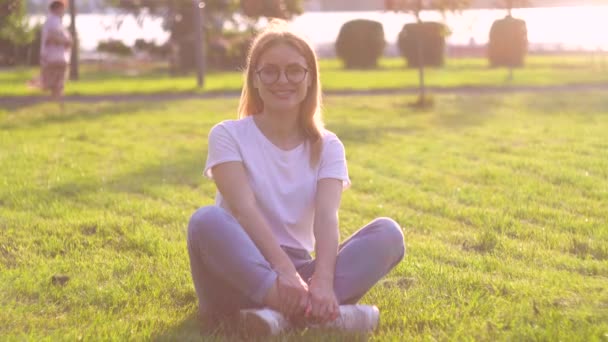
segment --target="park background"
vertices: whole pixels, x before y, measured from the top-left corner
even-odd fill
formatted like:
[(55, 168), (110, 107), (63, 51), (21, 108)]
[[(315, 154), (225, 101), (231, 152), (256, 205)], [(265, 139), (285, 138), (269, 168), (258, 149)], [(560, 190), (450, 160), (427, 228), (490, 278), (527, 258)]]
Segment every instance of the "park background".
[[(343, 238), (376, 216), (392, 216), (403, 226), (408, 253), (404, 261), (362, 300), (379, 306), (382, 316), (381, 328), (367, 339), (378, 340), (561, 340), (604, 341), (608, 339), (608, 114), (608, 3), (601, 1), (384, 1), (210, 0), (204, 3), (189, 1), (73, 1), (63, 21), (78, 38), (63, 107), (48, 101), (48, 95), (27, 85), (38, 73), (36, 24), (43, 20), (46, 1), (0, 0), (0, 222), (0, 340), (238, 340), (244, 337), (221, 326), (199, 332), (195, 293), (191, 283), (185, 240), (187, 219), (197, 207), (213, 203), (214, 185), (202, 177), (209, 129), (220, 120), (235, 119), (244, 58), (252, 35), (272, 17), (283, 17), (312, 40), (321, 58), (325, 123), (345, 143), (353, 187), (345, 192), (341, 209), (341, 228)], [(291, 340), (351, 340), (364, 337), (306, 330), (279, 337)], [(407, 25), (417, 22), (416, 7), (423, 5), (419, 16), (422, 33)]]

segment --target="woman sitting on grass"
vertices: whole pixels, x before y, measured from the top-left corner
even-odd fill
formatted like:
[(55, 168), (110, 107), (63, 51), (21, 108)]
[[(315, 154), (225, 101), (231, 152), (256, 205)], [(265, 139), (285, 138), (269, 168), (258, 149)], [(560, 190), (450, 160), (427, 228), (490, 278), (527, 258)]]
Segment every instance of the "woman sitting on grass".
[[(329, 327), (351, 331), (371, 331), (378, 326), (379, 312), (375, 306), (353, 305), (379, 280), (401, 261), (406, 251), (401, 227), (390, 218), (376, 218), (340, 245), (338, 214), (342, 191), (350, 185), (343, 145), (336, 135), (324, 129), (321, 119), (321, 87), (316, 56), (310, 44), (287, 29), (285, 22), (275, 21), (256, 38), (250, 51), (239, 108), (239, 119), (224, 121), (213, 127), (209, 134), (208, 156), (204, 174), (214, 180), (218, 190), (215, 206), (204, 207), (196, 211), (190, 219), (188, 230), (188, 245), (192, 275), (199, 302), (199, 312), (203, 320), (237, 315), (246, 329), (254, 329), (253, 333), (279, 333), (295, 325)], [(314, 250), (316, 259), (309, 254)]]

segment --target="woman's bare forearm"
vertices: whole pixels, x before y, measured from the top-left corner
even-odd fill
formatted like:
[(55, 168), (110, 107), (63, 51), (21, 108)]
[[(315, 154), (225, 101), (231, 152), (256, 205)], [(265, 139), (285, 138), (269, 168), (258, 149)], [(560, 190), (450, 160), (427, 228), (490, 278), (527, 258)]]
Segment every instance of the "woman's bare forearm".
[(335, 271), (335, 265), (337, 257), (339, 241), (339, 222), (337, 213), (324, 213), (319, 215), (315, 215), (314, 232), (316, 243), (316, 261), (314, 277), (320, 280), (327, 282), (332, 285)]
[(333, 286), (333, 282), (339, 242), (339, 224), (338, 211), (340, 204), (342, 188), (342, 181), (337, 179), (320, 179), (317, 185), (317, 192), (315, 202), (315, 211), (313, 231), (315, 236), (316, 262), (314, 275), (315, 281), (322, 281), (324, 284)]
[(232, 213), (265, 258), (272, 266), (276, 270), (280, 272), (293, 272), (295, 269), (287, 255), (280, 247), (269, 226), (258, 207), (256, 198), (248, 183), (244, 167), (241, 162), (228, 162), (217, 166), (213, 168), (213, 173), (218, 189), (228, 204)]
[(280, 272), (285, 272), (292, 271), (293, 267), (290, 260), (284, 251), (280, 248), (279, 244), (259, 210), (254, 204), (250, 204), (241, 208), (234, 210), (233, 214), (265, 258), (271, 265), (276, 270)]
[(46, 43), (54, 44), (59, 45), (71, 45), (72, 43), (72, 39), (66, 34), (62, 32), (50, 32), (46, 40)]

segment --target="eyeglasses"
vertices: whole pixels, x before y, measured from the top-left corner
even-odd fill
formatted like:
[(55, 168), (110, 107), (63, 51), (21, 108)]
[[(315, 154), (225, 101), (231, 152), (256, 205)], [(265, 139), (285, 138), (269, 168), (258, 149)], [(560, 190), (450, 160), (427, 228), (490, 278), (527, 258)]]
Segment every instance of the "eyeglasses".
[[(281, 73), (281, 69), (278, 65), (269, 64), (256, 71), (256, 72), (261, 82), (265, 85), (271, 85), (275, 83), (279, 80)], [(285, 67), (284, 73), (288, 82), (292, 84), (299, 84), (305, 79), (308, 69), (298, 64), (290, 64)]]

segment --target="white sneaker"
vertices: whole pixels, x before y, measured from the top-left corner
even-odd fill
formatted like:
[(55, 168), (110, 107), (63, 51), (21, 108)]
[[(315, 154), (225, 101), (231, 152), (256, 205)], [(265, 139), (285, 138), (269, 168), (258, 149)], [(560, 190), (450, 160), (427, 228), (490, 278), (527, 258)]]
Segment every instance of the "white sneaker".
[(288, 330), (291, 328), (291, 324), (288, 319), (279, 312), (268, 308), (264, 308), (262, 309), (248, 309), (240, 310), (239, 315), (239, 323), (247, 333), (256, 336), (262, 336), (275, 335)]
[(327, 323), (321, 326), (323, 328), (329, 328), (336, 329), (348, 332), (370, 332), (376, 329), (379, 324), (379, 311), (377, 307), (372, 305), (341, 305), (339, 309), (340, 310), (340, 314), (338, 318), (332, 322)]

